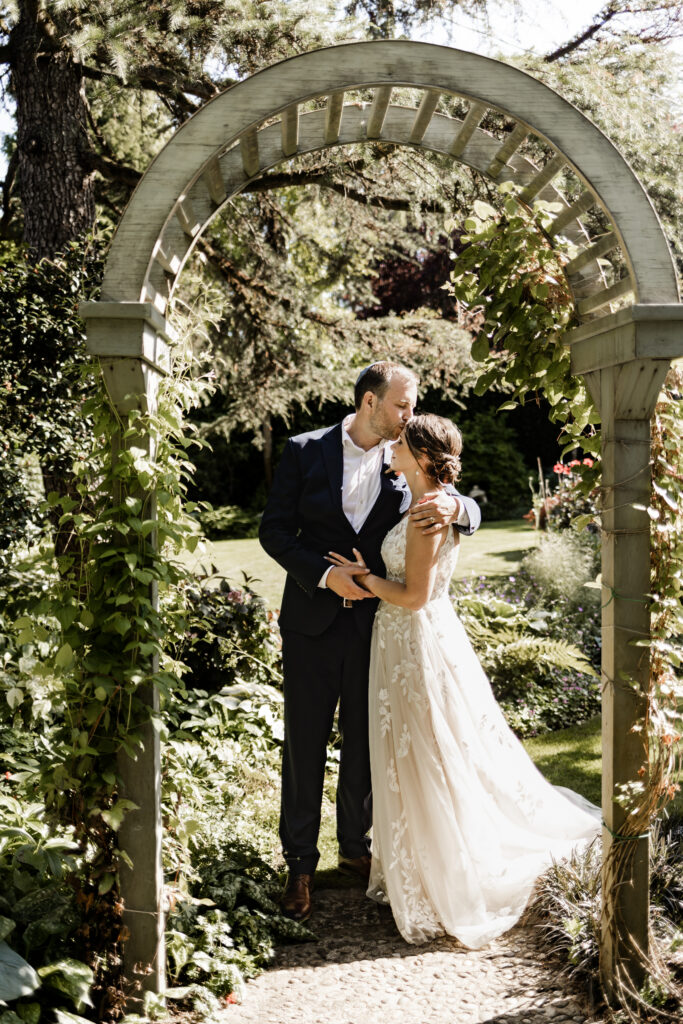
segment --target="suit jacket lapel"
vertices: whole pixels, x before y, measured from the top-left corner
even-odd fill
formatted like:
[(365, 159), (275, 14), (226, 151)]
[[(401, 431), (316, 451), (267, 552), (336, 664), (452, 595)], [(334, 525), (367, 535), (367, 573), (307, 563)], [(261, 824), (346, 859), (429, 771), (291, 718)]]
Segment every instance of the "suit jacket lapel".
[(322, 451), (327, 471), (333, 506), (343, 518), (346, 524), (350, 527), (343, 510), (342, 501), (343, 469), (342, 424), (338, 424), (325, 434), (322, 440)]
[(410, 494), (403, 479), (392, 472), (387, 473), (387, 465), (383, 462), (380, 481), (380, 492), (361, 530), (371, 526), (381, 512), (392, 514), (397, 518), (410, 506)]

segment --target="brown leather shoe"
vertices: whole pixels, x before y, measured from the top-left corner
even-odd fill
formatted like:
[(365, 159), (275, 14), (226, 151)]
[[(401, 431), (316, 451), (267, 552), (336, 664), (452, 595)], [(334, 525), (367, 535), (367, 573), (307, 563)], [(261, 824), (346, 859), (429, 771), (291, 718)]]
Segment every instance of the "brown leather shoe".
[(338, 860), (338, 866), (340, 870), (355, 874), (367, 881), (369, 878), (371, 866), (371, 855), (366, 855), (355, 858), (346, 858), (340, 854)]
[(313, 888), (313, 874), (289, 874), (285, 891), (280, 900), (280, 906), (284, 915), (296, 921), (305, 921), (310, 917), (312, 909), (311, 895)]

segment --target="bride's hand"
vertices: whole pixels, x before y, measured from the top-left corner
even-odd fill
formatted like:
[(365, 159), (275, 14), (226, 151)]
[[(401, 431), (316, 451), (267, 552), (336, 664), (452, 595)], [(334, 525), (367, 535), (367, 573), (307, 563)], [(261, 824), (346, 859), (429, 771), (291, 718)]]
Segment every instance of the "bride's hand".
[(365, 585), (369, 571), (362, 555), (357, 549), (353, 548), (353, 551), (356, 557), (356, 561), (354, 562), (344, 556), (332, 551), (328, 552), (327, 561), (338, 567), (351, 567), (351, 574), (356, 582), (364, 589), (369, 589)]

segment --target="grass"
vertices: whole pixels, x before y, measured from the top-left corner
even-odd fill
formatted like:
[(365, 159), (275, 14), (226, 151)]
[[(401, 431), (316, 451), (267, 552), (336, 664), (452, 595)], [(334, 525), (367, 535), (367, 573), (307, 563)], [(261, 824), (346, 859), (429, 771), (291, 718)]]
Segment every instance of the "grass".
[(561, 785), (577, 792), (595, 804), (600, 805), (601, 801), (601, 720), (599, 715), (585, 724), (527, 739), (523, 744), (533, 761), (546, 778), (554, 785)]
[[(537, 533), (522, 520), (509, 520), (483, 524), (473, 536), (462, 538), (455, 578), (484, 575), (505, 575), (514, 572), (525, 553), (537, 543)], [(284, 570), (267, 555), (257, 540), (249, 538), (208, 542), (204, 550), (191, 557), (199, 573), (202, 565), (208, 568), (214, 564), (219, 573), (238, 586), (242, 581), (244, 572), (253, 579), (253, 589), (263, 597), (271, 608), (279, 608), (285, 576)]]

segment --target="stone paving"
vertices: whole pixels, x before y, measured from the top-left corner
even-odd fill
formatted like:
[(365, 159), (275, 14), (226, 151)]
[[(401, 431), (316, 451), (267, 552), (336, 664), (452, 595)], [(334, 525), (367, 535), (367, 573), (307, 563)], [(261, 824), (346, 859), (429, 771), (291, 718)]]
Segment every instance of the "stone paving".
[(396, 929), (390, 910), (367, 899), (362, 889), (321, 889), (314, 894), (314, 913), (309, 923), (317, 938), (315, 942), (280, 947), (270, 968), (246, 986), (243, 1004), (230, 1006), (221, 1016), (223, 1024), (485, 1024), (598, 1024), (582, 993), (570, 989), (547, 964), (532, 926), (520, 926), (483, 950), (471, 952), (452, 939), (440, 939), (421, 946), (406, 945)]

